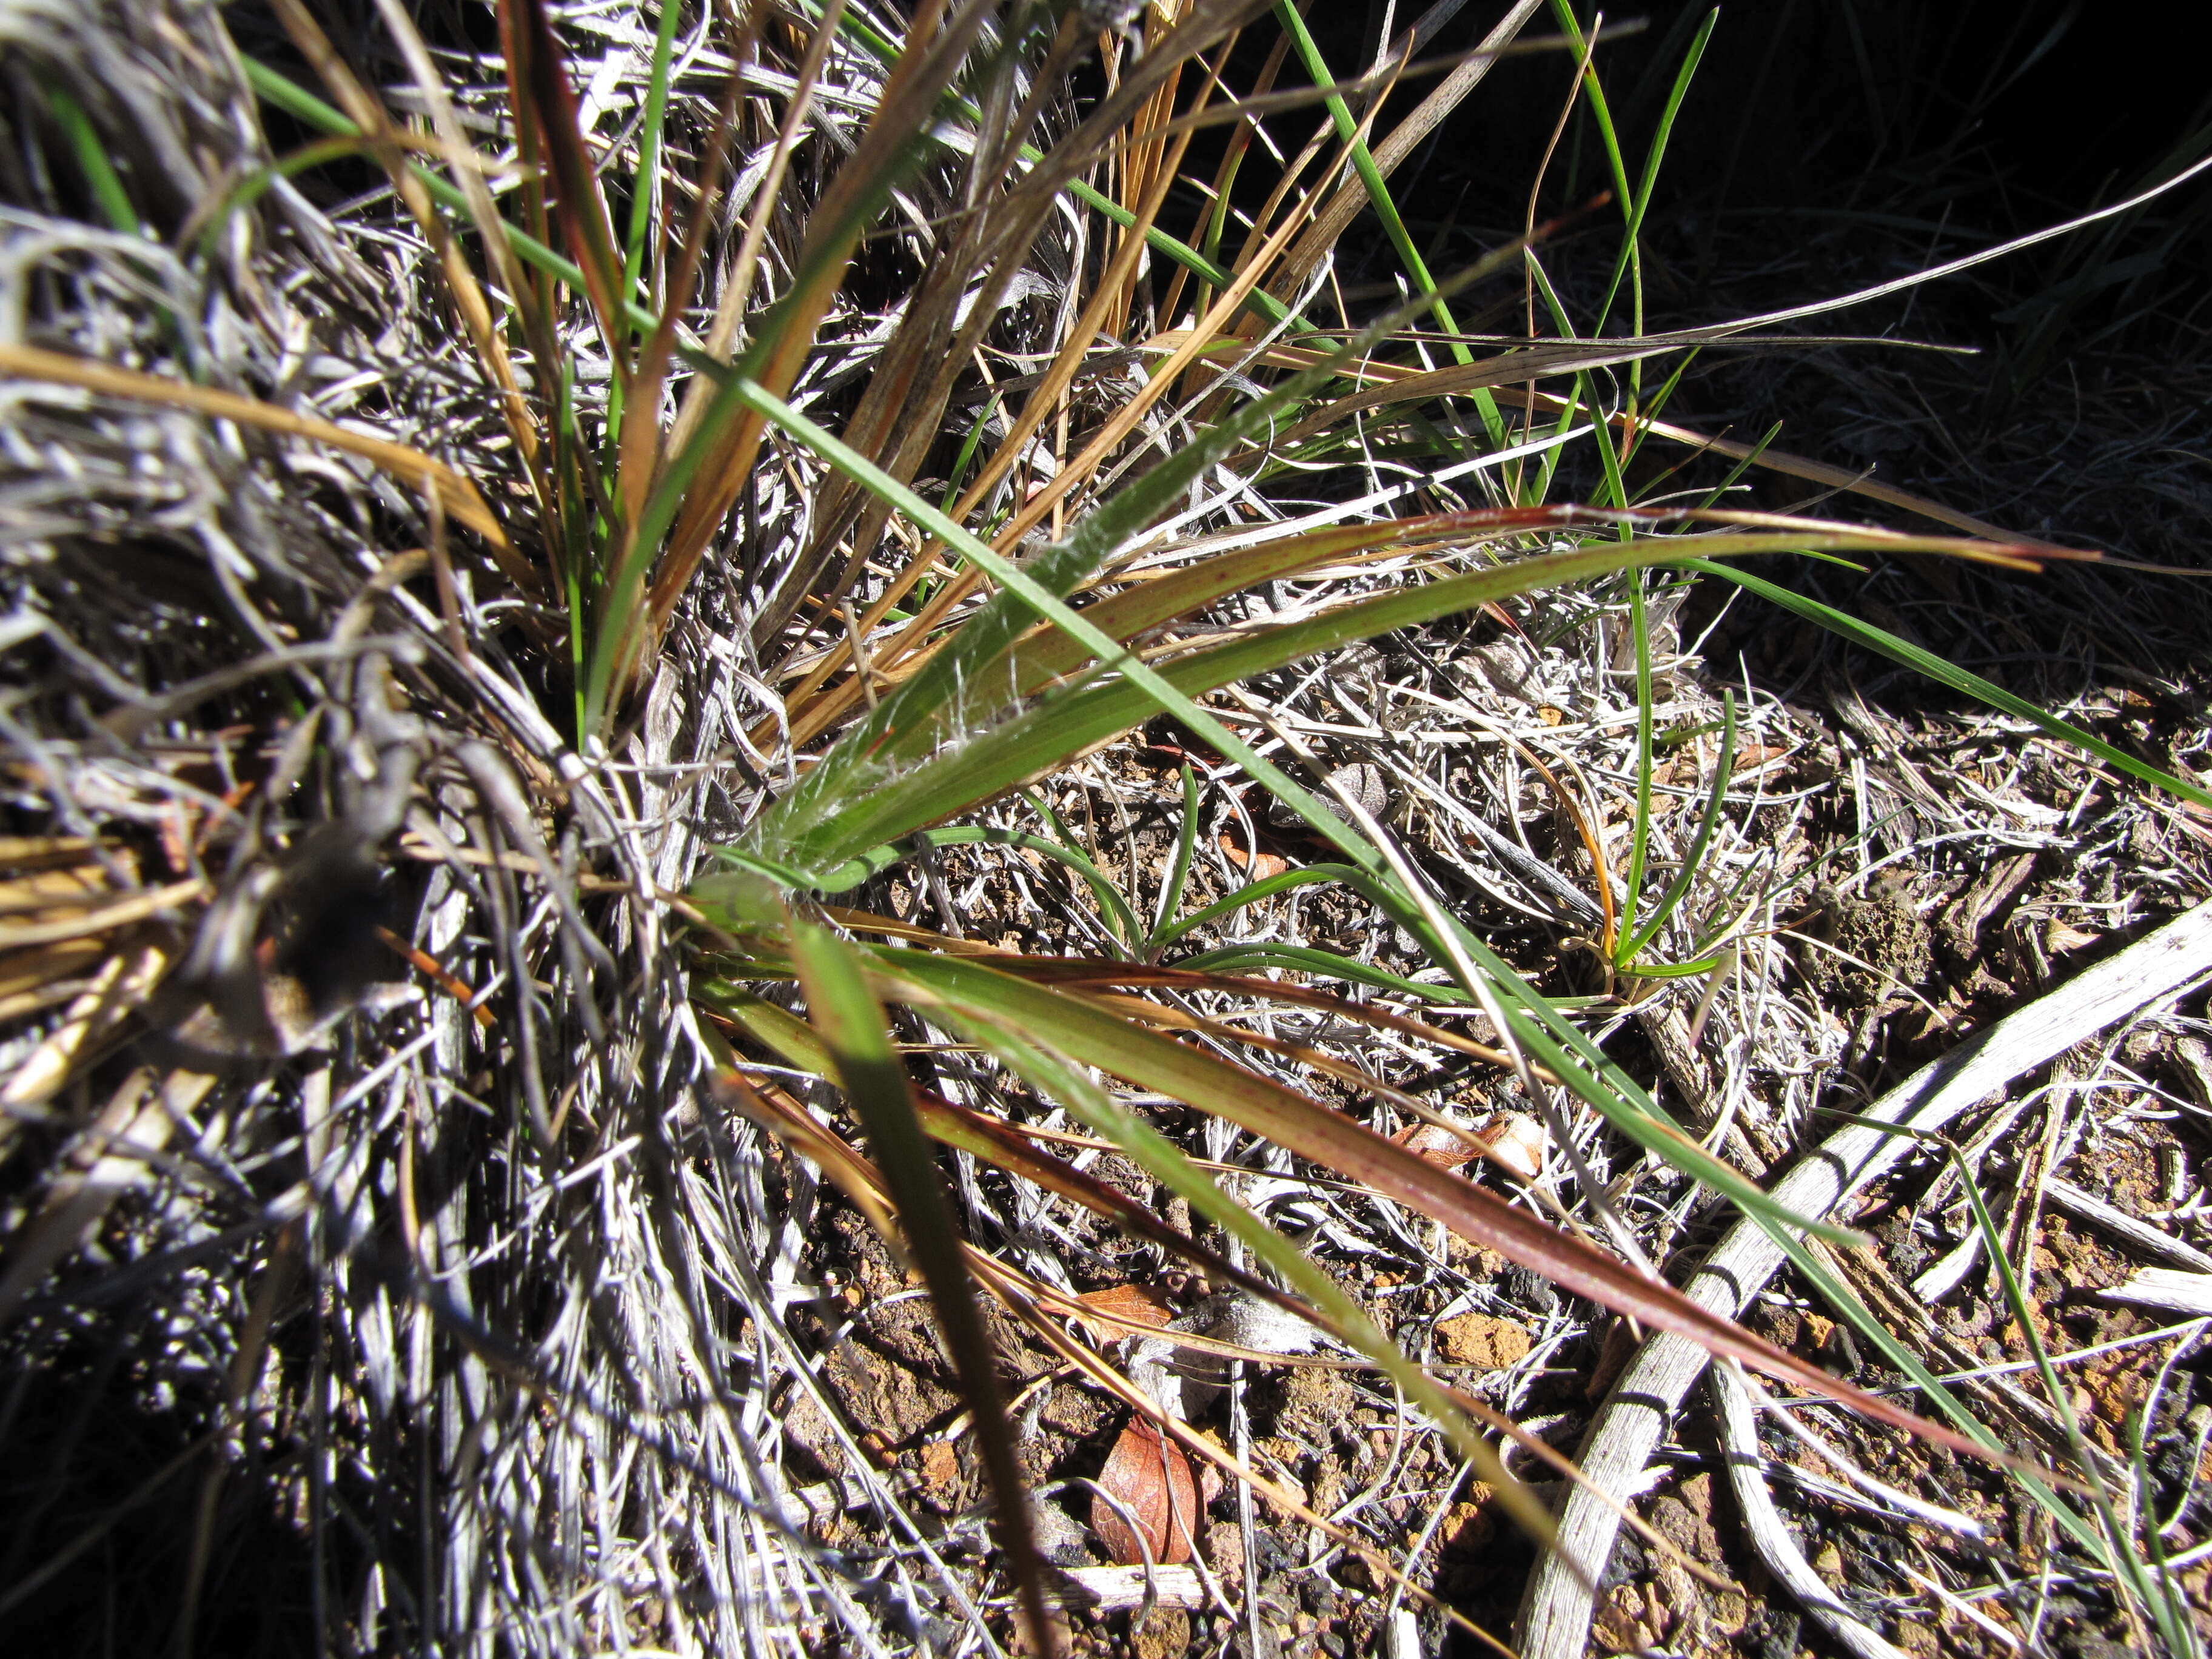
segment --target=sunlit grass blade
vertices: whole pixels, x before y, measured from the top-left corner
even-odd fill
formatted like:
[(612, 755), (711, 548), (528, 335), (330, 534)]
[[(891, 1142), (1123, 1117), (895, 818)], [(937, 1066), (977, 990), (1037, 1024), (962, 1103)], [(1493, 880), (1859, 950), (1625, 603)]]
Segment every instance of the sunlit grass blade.
[(1689, 561), (1687, 568), (1721, 577), (1840, 636), (2003, 712), (2031, 722), (2051, 737), (2077, 748), (2121, 771), (2198, 805), (2212, 807), (2212, 793), (2142, 761), (2089, 732), (1918, 646), (1855, 617), (1749, 573), (1699, 558)]
[(1549, 1281), (1655, 1327), (1678, 1332), (1713, 1352), (1737, 1358), (1758, 1370), (1844, 1402), (1869, 1417), (1933, 1437), (1972, 1456), (1985, 1449), (1827, 1374), (1708, 1311), (1682, 1294), (1436, 1166), (1355, 1121), (1260, 1075), (1073, 997), (1029, 982), (979, 959), (946, 959), (912, 951), (878, 951), (872, 958), (889, 994), (957, 1014), (978, 1014), (1022, 1032), (1048, 1033), (1051, 1048), (1079, 1064), (1092, 1066), (1138, 1086), (1171, 1094), (1426, 1215), (1468, 1239), (1543, 1274)]
[[(1364, 139), (1359, 125), (1340, 94), (1331, 93), (1324, 101), (1339, 138), (1350, 150), (1352, 165), (1404, 270), (1416, 290), (1432, 300), (1432, 308), (1440, 329), (1447, 335), (1455, 337), (1461, 332), (1446, 301), (1437, 295), (1437, 285), (1412, 238)], [(1317, 85), (1332, 85), (1335, 81), (1297, 7), (1285, 0), (1278, 0), (1276, 15), (1308, 73)], [(1469, 362), (1472, 355), (1463, 342), (1455, 338), (1447, 343), (1459, 362)], [(1487, 421), (1498, 420), (1494, 405), (1484, 411)], [(1502, 442), (1502, 424), (1492, 434), (1493, 442)]]
[(1144, 955), (1153, 957), (1166, 942), (1182, 902), (1196, 842), (1200, 816), (1200, 793), (1195, 774), (1187, 762), (1181, 766), (1182, 810), (1176, 830), (1176, 841), (1170, 867), (1160, 890), (1152, 927), (1144, 943)]
[(647, 94), (636, 141), (639, 156), (624, 245), (622, 292), (626, 295), (637, 292), (643, 271), (648, 233), (653, 222), (667, 103), (673, 43), (682, 8), (673, 0), (661, 0), (648, 72)]
[(1018, 1588), (1030, 1644), (1040, 1655), (1052, 1651), (1039, 1558), (1033, 1538), (1024, 1484), (991, 1340), (973, 1297), (954, 1214), (915, 1111), (909, 1079), (889, 1039), (884, 1015), (869, 988), (856, 951), (826, 930), (794, 915), (788, 924), (792, 958), (806, 994), (811, 1017), (833, 1061), (835, 1073), (866, 1129), (874, 1158), (898, 1212), (902, 1245), (924, 1276), (974, 1421), (979, 1449), (994, 1491), (999, 1540)]
[[(1297, 623), (1259, 631), (1235, 643), (1192, 653), (1154, 669), (1106, 637), (1090, 620), (1039, 592), (1040, 603), (1077, 641), (1119, 671), (1119, 677), (1073, 688), (902, 777), (872, 776), (871, 792), (857, 799), (833, 792), (835, 757), (818, 769), (823, 799), (799, 809), (813, 776), (764, 820), (757, 835), (775, 837), (787, 855), (827, 871), (875, 845), (990, 799), (1165, 708), (1296, 808), (1311, 828), (1359, 866), (1388, 876), (1365, 841), (1192, 701), (1207, 691), (1350, 644), (1517, 595), (1645, 564), (1808, 549), (1933, 550), (1986, 557), (2001, 550), (1951, 538), (1905, 538), (1832, 526), (1823, 531), (1700, 535), (1589, 546), (1389, 590)], [(1469, 532), (1607, 522), (1577, 508), (1487, 510), (1401, 523), (1376, 533), (1380, 537), (1455, 526)], [(883, 728), (860, 727), (842, 741), (856, 744), (855, 763), (888, 739)]]
[(1356, 873), (1347, 866), (1320, 865), (1293, 868), (1251, 882), (1156, 931), (1150, 944), (1156, 951), (1194, 931), (1210, 927), (1233, 914), (1304, 885), (1345, 879)]
[[(934, 1140), (983, 1158), (1056, 1194), (1073, 1199), (1137, 1240), (1156, 1244), (1215, 1279), (1308, 1317), (1311, 1313), (1270, 1283), (1165, 1223), (1149, 1207), (1038, 1146), (1015, 1127), (991, 1115), (952, 1104), (919, 1090), (914, 1097), (918, 1121)], [(725, 981), (708, 981), (697, 993), (700, 1001), (793, 1068), (826, 1073), (832, 1060), (811, 1026), (778, 1006)]]
[(1551, 1538), (1549, 1513), (1504, 1468), (1498, 1455), (1437, 1382), (1401, 1352), (1347, 1293), (1302, 1250), (1229, 1195), (1150, 1123), (1086, 1076), (1079, 1057), (1067, 1053), (1066, 1025), (1048, 1018), (1054, 1007), (1068, 1000), (1044, 993), (1047, 1023), (1034, 1024), (1035, 1009), (1012, 1014), (941, 986), (908, 986), (903, 994), (916, 1000), (932, 1018), (988, 1048), (1010, 1069), (1113, 1143), (1274, 1273), (1321, 1315), (1328, 1326), (1375, 1361), (1449, 1434), (1461, 1454), (1474, 1463), (1520, 1525), (1540, 1540)]
[(1457, 990), (1424, 983), (1317, 947), (1279, 944), (1257, 943), (1220, 946), (1177, 961), (1176, 966), (1196, 972), (1243, 973), (1262, 969), (1277, 968), (1325, 976), (1431, 1003), (1457, 1000)]
[[(1705, 852), (1718, 824), (1735, 761), (1736, 727), (1734, 695), (1723, 694), (1723, 730), (1715, 775), (1700, 820), (1675, 878), (1644, 921), (1632, 931), (1626, 931), (1614, 955), (1617, 964), (1629, 965), (1657, 933), (1688, 894), (1700, 873)], [(1642, 776), (1648, 801), (1649, 745), (1647, 741)], [(1630, 902), (1633, 903), (1637, 880), (1631, 878)], [(1633, 868), (1640, 878), (1642, 864), (1640, 859)]]

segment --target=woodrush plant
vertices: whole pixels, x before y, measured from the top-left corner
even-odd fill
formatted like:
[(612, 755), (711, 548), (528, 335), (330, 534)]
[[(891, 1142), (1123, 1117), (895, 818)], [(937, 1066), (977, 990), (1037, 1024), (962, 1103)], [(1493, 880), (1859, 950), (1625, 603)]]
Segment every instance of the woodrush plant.
[[(1387, 89), (1413, 66), (1420, 25), (1395, 40), (1377, 77), (1340, 82), (1294, 6), (1272, 8), (1280, 40), (1251, 100), (1225, 95), (1232, 50), (1271, 10), (1255, 0), (1151, 6), (1138, 35), (1101, 36), (1090, 9), (963, 0), (898, 17), (840, 2), (718, 13), (730, 72), (682, 191), (665, 137), (680, 9), (659, 10), (623, 215), (546, 0), (497, 5), (512, 160), (484, 154), (398, 0), (379, 1), (424, 120), (410, 125), (346, 63), (302, 0), (272, 3), (328, 101), (264, 63), (245, 66), (261, 97), (325, 137), (230, 193), (204, 234), (281, 178), (363, 156), (375, 164), (427, 247), (512, 447), (508, 506), (449, 461), (264, 402), (29, 347), (0, 347), (9, 373), (176, 407), (349, 451), (422, 492), (449, 628), (453, 564), (477, 545), (514, 596), (585, 767), (615, 747), (670, 627), (764, 468), (798, 456), (817, 469), (805, 545), (751, 588), (751, 641), (781, 672), (784, 709), (750, 735), (786, 779), (683, 896), (717, 1101), (777, 1133), (830, 1176), (922, 1273), (968, 1399), (1029, 1641), (1049, 1644), (1043, 1585), (977, 1287), (1103, 1386), (1116, 1379), (1070, 1329), (1066, 1297), (962, 1240), (934, 1147), (972, 1153), (1306, 1318), (1377, 1366), (1540, 1538), (1550, 1522), (1487, 1440), (1497, 1414), (1408, 1358), (1357, 1300), (1115, 1091), (1118, 1082), (1237, 1125), (1624, 1315), (1972, 1455), (2014, 1461), (1923, 1375), (1957, 1428), (1927, 1422), (1714, 1316), (1641, 1268), (1508, 1203), (1234, 1057), (1263, 1039), (1176, 999), (1314, 1006), (1516, 1077), (1534, 1099), (1564, 1090), (1637, 1145), (1758, 1218), (1840, 1301), (1800, 1237), (1853, 1243), (1850, 1230), (1786, 1212), (1714, 1153), (1451, 909), (1413, 856), (1335, 779), (1298, 780), (1221, 718), (1215, 694), (1356, 642), (1572, 583), (1623, 586), (1636, 658), (1638, 778), (1628, 860), (1619, 894), (1599, 854), (1603, 958), (1628, 990), (1720, 966), (1729, 921), (1698, 901), (1735, 751), (1732, 704), (1697, 831), (1664, 890), (1649, 892), (1655, 740), (1648, 573), (1730, 581), (2195, 800), (2204, 794), (1888, 635), (1723, 562), (1757, 554), (1930, 552), (2027, 569), (2063, 549), (1724, 510), (1717, 503), (1765, 442), (1697, 507), (1644, 508), (1626, 481), (1681, 375), (1645, 392), (1642, 366), (1719, 336), (1646, 334), (1638, 240), (1712, 18), (1692, 38), (1640, 169), (1631, 167), (1606, 106), (1591, 38), (1562, 3), (1557, 40), (1606, 151), (1622, 241), (1595, 316), (1579, 326), (1545, 270), (1532, 193), (1528, 236), (1479, 269), (1439, 283), (1413, 246), (1387, 179), (1411, 144), (1369, 145)], [(955, 824), (1164, 714), (1285, 805), (1334, 854), (1182, 912), (1198, 803), (1188, 768), (1170, 867), (1150, 918), (1074, 844)], [(1050, 958), (982, 950), (840, 900), (929, 849), (996, 841), (1059, 861), (1097, 899), (1109, 952)], [(923, 167), (948, 169), (962, 199), (836, 432), (794, 398), (869, 231)], [(892, 1040), (895, 1028), (970, 1047), (1133, 1159), (1242, 1251), (1246, 1266), (1115, 1194), (999, 1117), (929, 1094)], [(1234, 497), (1366, 454), (1381, 441), (1430, 488), (1472, 478), (1482, 505), (1373, 520), (1358, 502), (1183, 550), (1164, 574), (1129, 570)], [(1347, 887), (1415, 940), (1441, 985), (1304, 945), (1230, 957), (1202, 949), (1207, 931), (1242, 910), (1321, 882)], [(1077, 215), (1103, 239), (1043, 370), (958, 411), (954, 396), (1051, 225)], [(841, 51), (872, 57), (884, 77), (862, 137), (810, 203), (787, 270), (769, 271), (765, 248), (825, 65)], [(778, 32), (799, 62), (714, 312), (697, 327), (710, 229), (730, 191), (730, 129)], [(1313, 320), (1333, 242), (1356, 210), (1372, 210), (1404, 268), (1406, 301), (1364, 329)], [(1253, 589), (1387, 556), (1403, 574), (1293, 619), (1212, 636), (1200, 622)], [(1500, 271), (1521, 274), (1556, 337), (1495, 349), (1460, 333), (1451, 298)], [(1306, 100), (1326, 116), (1255, 213), (1234, 206), (1260, 119)], [(1136, 386), (1074, 447), (1066, 411), (1102, 339), (1139, 366)], [(1160, 225), (1205, 123), (1235, 128), (1188, 241)], [(1486, 1036), (1321, 988), (1328, 980), (1484, 1012)], [(1539, 9), (1525, 0), (1430, 98), (1464, 99)], [(1434, 1120), (1421, 1097), (1302, 1050), (1312, 1071)], [(121, 229), (132, 221), (127, 191), (78, 143), (94, 199)], [(836, 1087), (866, 1144), (848, 1139), (791, 1073)], [(935, 504), (917, 484), (948, 434), (958, 452)], [(1671, 921), (1703, 915), (1681, 958), (1651, 959)], [(1568, 456), (1597, 481), (1586, 503), (1555, 502)], [(1087, 101), (1066, 88), (1094, 51), (1111, 70)], [(1278, 94), (1271, 82), (1293, 53), (1313, 89)], [(2039, 1497), (2063, 1508), (2063, 1478), (2035, 1474)], [(1632, 333), (1604, 334), (1625, 287)]]

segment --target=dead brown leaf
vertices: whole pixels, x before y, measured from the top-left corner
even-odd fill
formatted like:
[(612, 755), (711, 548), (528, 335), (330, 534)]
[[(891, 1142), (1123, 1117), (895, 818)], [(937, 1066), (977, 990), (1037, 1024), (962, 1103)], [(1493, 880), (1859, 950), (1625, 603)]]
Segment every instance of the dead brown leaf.
[(1079, 1293), (1073, 1299), (1108, 1316), (1100, 1320), (1082, 1322), (1095, 1340), (1102, 1344), (1120, 1340), (1132, 1334), (1127, 1327), (1136, 1324), (1150, 1328), (1161, 1328), (1176, 1316), (1177, 1310), (1161, 1291), (1133, 1283)]
[(1263, 879), (1286, 871), (1290, 867), (1287, 860), (1268, 851), (1247, 849), (1231, 835), (1224, 834), (1218, 837), (1218, 844), (1231, 863), (1245, 871), (1255, 879)]
[(1176, 1565), (1190, 1559), (1198, 1515), (1198, 1492), (1186, 1455), (1148, 1422), (1139, 1419), (1123, 1430), (1097, 1481), (1099, 1486), (1115, 1499), (1143, 1530), (1141, 1539), (1111, 1504), (1094, 1496), (1091, 1518), (1092, 1528), (1115, 1563), (1139, 1564), (1149, 1555), (1154, 1565)]
[(1443, 1170), (1455, 1170), (1476, 1157), (1476, 1147), (1464, 1136), (1435, 1123), (1422, 1121), (1399, 1131), (1390, 1138), (1426, 1161)]
[(1475, 1133), (1489, 1144), (1491, 1162), (1523, 1180), (1533, 1182), (1540, 1177), (1548, 1146), (1548, 1135), (1541, 1121), (1525, 1114), (1499, 1113), (1488, 1119)]

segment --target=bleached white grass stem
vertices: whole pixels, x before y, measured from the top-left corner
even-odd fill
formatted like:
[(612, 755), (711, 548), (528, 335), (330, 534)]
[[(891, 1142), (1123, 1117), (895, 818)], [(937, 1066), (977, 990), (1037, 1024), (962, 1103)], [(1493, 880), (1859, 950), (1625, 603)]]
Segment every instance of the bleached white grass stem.
[[(2110, 1024), (2175, 993), (2212, 968), (2212, 904), (2205, 902), (2011, 1015), (1916, 1073), (1869, 1109), (1866, 1117), (1924, 1132), (1935, 1131), (2018, 1078)], [(1611, 1553), (1620, 1518), (1606, 1500), (1632, 1493), (1672, 1417), (1709, 1363), (1705, 1351), (1680, 1338), (1660, 1334), (1647, 1340), (1625, 1368), (1585, 1436), (1579, 1459), (1589, 1481), (1568, 1495), (1555, 1547), (1539, 1565), (1524, 1596), (1516, 1646), (1525, 1659), (1578, 1659), (1588, 1640), (1595, 1584)], [(1854, 1123), (1838, 1131), (1799, 1162), (1773, 1190), (1774, 1197), (1800, 1215), (1823, 1217), (1884, 1175), (1914, 1147), (1911, 1138)], [(1691, 1297), (1729, 1317), (1738, 1316), (1784, 1262), (1782, 1249), (1759, 1224), (1745, 1219), (1732, 1229), (1685, 1288)]]
[(1747, 1535), (1760, 1561), (1778, 1582), (1856, 1659), (1907, 1659), (1905, 1653), (1867, 1625), (1831, 1590), (1806, 1559), (1779, 1514), (1764, 1472), (1765, 1460), (1757, 1439), (1754, 1412), (1743, 1381), (1732, 1365), (1714, 1368), (1710, 1382), (1719, 1422), (1722, 1449)]

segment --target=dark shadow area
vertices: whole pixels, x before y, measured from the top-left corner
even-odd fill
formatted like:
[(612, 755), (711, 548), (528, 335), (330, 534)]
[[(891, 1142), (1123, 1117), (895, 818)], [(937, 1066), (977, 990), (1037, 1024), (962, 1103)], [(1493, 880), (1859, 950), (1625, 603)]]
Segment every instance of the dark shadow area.
[[(1645, 326), (1657, 331), (1724, 321), (1872, 288), (2125, 199), (2212, 154), (2212, 97), (2189, 53), (2159, 49), (2192, 15), (2170, 4), (2118, 15), (2062, 0), (1934, 8), (1899, 0), (1790, 3), (1723, 9), (1674, 123), (1642, 234)], [(1796, 453), (2026, 535), (2198, 570), (2212, 511), (2212, 173), (2122, 216), (1944, 279), (1770, 331), (1874, 337), (1869, 343), (1706, 350), (1685, 373), (1663, 417), (1698, 432)], [(2203, 580), (2074, 568), (2029, 578), (1922, 560), (1856, 574), (1784, 559), (1762, 571), (1877, 621), (2032, 699), (2063, 701), (2113, 681), (2154, 690), (2159, 720), (2192, 726), (2201, 707), (2187, 694), (2212, 611)], [(1392, 191), (1430, 267), (1442, 277), (1518, 234), (1532, 211), (1529, 191), (1573, 79), (1571, 61), (1551, 54), (1505, 60), (1391, 179)], [(1709, 9), (1665, 3), (1605, 13), (1607, 24), (1644, 23), (1596, 54), (1632, 179), (1638, 178), (1677, 73)], [(1577, 327), (1591, 328), (1620, 241), (1618, 207), (1586, 211), (1540, 254)], [(1594, 122), (1579, 108), (1560, 137), (1532, 209), (1538, 223), (1583, 208), (1614, 182)], [(1925, 519), (1781, 473), (1754, 471), (1733, 503), (1939, 530)], [(1387, 302), (1397, 258), (1370, 218), (1362, 218), (1341, 246), (1339, 276), (1355, 308)], [(1647, 448), (1631, 483), (1674, 500), (1724, 478), (1729, 465), (1662, 443)], [(1320, 9), (1314, 25), (1334, 65), (1369, 63), (1387, 7)], [(1486, 285), (1457, 304), (1462, 328), (1515, 337), (1527, 331), (1521, 282)], [(1721, 635), (1707, 659), (1717, 672), (1771, 681), (1778, 668)], [(1429, 50), (1467, 50), (1500, 10), (1486, 4), (1456, 17)], [(1893, 678), (1887, 667), (1834, 647), (1808, 669)], [(1632, 331), (1626, 289), (1602, 331)], [(1747, 630), (1767, 629), (1774, 614), (1739, 601)], [(1396, 93), (1391, 108), (1411, 108), (1427, 82)], [(1647, 399), (1673, 364), (1644, 374)], [(1557, 31), (1547, 9), (1524, 33)]]
[[(279, 1441), (240, 1461), (234, 1437), (211, 1432), (220, 1422), (220, 1377), (210, 1376), (204, 1391), (187, 1393), (174, 1363), (154, 1364), (139, 1348), (160, 1341), (161, 1320), (117, 1322), (143, 1338), (85, 1336), (33, 1358), (17, 1352), (0, 1361), (0, 1615), (11, 1650), (53, 1654), (309, 1656), (323, 1650), (314, 1636), (314, 1551), (301, 1516), (287, 1512), (285, 1491), (301, 1493), (307, 1447)], [(206, 1547), (191, 1640), (179, 1629), (204, 1520)], [(330, 1584), (345, 1581), (336, 1563), (358, 1554), (343, 1539), (325, 1538)], [(210, 1471), (222, 1471), (208, 1504)]]

